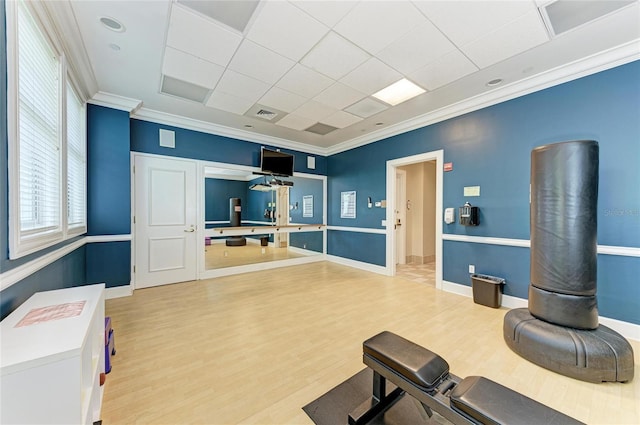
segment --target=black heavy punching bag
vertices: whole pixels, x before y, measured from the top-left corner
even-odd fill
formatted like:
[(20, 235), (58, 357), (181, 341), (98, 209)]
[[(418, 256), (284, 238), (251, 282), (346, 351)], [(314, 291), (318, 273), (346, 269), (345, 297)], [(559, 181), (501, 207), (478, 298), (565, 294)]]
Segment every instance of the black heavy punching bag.
[[(229, 219), (231, 227), (241, 227), (241, 198), (230, 198), (229, 203), (229, 211), (230, 217)], [(226, 239), (226, 246), (246, 246), (246, 238), (242, 236), (233, 236)]]
[(533, 316), (551, 323), (581, 329), (596, 329), (598, 325), (598, 314), (596, 296), (597, 268), (597, 206), (598, 184), (598, 143), (594, 141), (573, 141), (542, 146), (534, 149), (531, 154), (531, 267), (529, 293), (529, 310)]

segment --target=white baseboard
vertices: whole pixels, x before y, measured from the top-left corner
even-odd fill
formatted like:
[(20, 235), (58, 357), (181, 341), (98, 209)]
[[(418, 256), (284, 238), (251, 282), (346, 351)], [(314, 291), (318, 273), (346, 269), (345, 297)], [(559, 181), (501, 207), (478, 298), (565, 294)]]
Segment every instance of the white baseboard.
[[(599, 319), (599, 323), (612, 329), (619, 333), (626, 338), (636, 341), (640, 341), (640, 325), (630, 323), (600, 316)], [(471, 298), (473, 297), (472, 287), (443, 280), (442, 290)], [(506, 295), (502, 295), (502, 306), (510, 309), (517, 308), (528, 308), (528, 300), (516, 297)]]
[(327, 255), (326, 257), (327, 261), (347, 266), (384, 275), (390, 275), (386, 267), (376, 265), (372, 264), (349, 259), (337, 256)]
[(105, 298), (108, 299), (120, 298), (122, 297), (131, 296), (133, 293), (133, 286), (131, 283), (128, 285), (118, 286), (114, 287), (106, 288), (105, 294)]

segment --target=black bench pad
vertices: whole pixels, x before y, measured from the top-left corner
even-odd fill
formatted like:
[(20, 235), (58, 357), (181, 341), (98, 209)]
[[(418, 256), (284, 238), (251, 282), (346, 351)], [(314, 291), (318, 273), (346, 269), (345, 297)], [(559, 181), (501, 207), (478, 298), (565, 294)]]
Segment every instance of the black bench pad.
[(450, 402), (452, 408), (483, 424), (492, 424), (527, 425), (534, 423), (541, 425), (578, 424), (582, 423), (534, 400), (488, 379), (477, 376), (472, 376), (464, 379), (454, 388), (450, 395)]
[(428, 392), (432, 392), (449, 373), (449, 365), (443, 358), (427, 349), (388, 331), (384, 331), (379, 334), (370, 338), (363, 343), (363, 355), (371, 357), (407, 379), (417, 386)]

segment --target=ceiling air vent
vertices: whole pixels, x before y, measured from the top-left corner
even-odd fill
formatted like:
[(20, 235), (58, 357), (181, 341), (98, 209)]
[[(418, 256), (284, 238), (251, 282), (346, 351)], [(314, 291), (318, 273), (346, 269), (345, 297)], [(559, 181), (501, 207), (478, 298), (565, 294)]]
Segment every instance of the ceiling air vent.
[(201, 103), (204, 101), (209, 92), (208, 88), (203, 87), (181, 80), (164, 75), (163, 76), (160, 92), (162, 93), (181, 98)]
[(252, 118), (256, 118), (273, 123), (277, 122), (287, 114), (286, 112), (267, 106), (259, 104), (254, 104), (250, 109), (243, 114), (244, 116)]
[(325, 135), (335, 130), (337, 130), (337, 127), (334, 127), (326, 124), (320, 123), (316, 123), (310, 127), (305, 130), (306, 131), (321, 135)]
[(277, 116), (277, 113), (265, 109), (261, 109), (257, 111), (255, 115), (259, 118), (270, 120), (270, 121)]

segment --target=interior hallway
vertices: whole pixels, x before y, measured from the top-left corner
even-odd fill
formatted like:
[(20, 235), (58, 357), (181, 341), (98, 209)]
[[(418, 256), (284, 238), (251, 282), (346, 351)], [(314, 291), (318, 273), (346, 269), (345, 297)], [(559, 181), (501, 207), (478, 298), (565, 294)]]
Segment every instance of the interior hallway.
[(102, 416), (103, 424), (311, 424), (302, 407), (364, 368), (362, 361), (362, 341), (383, 330), (390, 330), (432, 350), (447, 360), (453, 373), (459, 376), (480, 375), (485, 376), (589, 424), (640, 423), (638, 396), (640, 392), (640, 343), (633, 341), (636, 369), (634, 381), (626, 384), (593, 384), (572, 379), (543, 369), (519, 357), (505, 345), (502, 335), (502, 322), (506, 309), (494, 309), (476, 304), (469, 298), (437, 290), (430, 286), (400, 277), (389, 277), (327, 262), (136, 290), (133, 296), (107, 300), (106, 311), (112, 318), (117, 350), (112, 371), (107, 375)]

